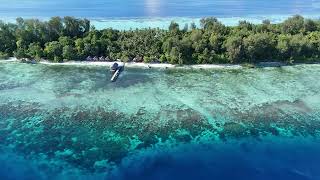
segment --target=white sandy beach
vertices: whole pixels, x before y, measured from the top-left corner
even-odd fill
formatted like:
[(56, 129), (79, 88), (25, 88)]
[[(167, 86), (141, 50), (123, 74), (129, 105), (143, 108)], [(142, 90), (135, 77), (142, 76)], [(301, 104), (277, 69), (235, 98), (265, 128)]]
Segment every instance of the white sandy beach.
[[(177, 65), (165, 63), (143, 63), (127, 62), (129, 63), (125, 63), (125, 67), (134, 68), (143, 68), (147, 69), (151, 68), (166, 69), (170, 69), (174, 68), (181, 69), (221, 69), (225, 68), (230, 69), (237, 69), (242, 67), (241, 65), (223, 64), (211, 64), (191, 65)], [(109, 62), (89, 61), (70, 61), (61, 63), (57, 63), (51, 62), (47, 60), (42, 60), (38, 63), (42, 64), (51, 65), (66, 65), (95, 66), (102, 66), (111, 67), (111, 65), (116, 62)], [(21, 61), (15, 58), (11, 58), (8, 60), (3, 61), (6, 62), (10, 62)], [(117, 62), (120, 63), (124, 63), (122, 62)]]
[[(216, 69), (229, 68), (233, 69), (240, 68), (242, 67), (239, 65), (235, 65), (221, 64), (223, 65), (217, 64), (212, 64), (192, 65), (181, 65), (183, 66), (164, 63), (141, 63), (129, 62), (124, 64), (126, 65), (124, 66), (131, 68), (150, 68), (169, 69), (175, 68), (188, 69)], [(100, 62), (80, 61), (72, 61), (60, 63), (54, 63), (47, 61), (40, 61), (41, 64), (54, 65), (83, 65), (88, 66), (86, 65), (97, 66), (106, 66), (110, 67), (114, 62)]]
[[(237, 68), (241, 68), (241, 66), (239, 65), (223, 65), (213, 64), (193, 65), (185, 65), (179, 66), (181, 65), (176, 65), (165, 63), (142, 63), (128, 62), (130, 63), (125, 63), (125, 67), (134, 68), (149, 68), (168, 69), (176, 68), (179, 69), (215, 69), (230, 68), (234, 69)], [(110, 67), (114, 62), (98, 62), (80, 61), (82, 62), (76, 61), (72, 61), (61, 63), (54, 63), (47, 61), (43, 61), (39, 62), (42, 64), (59, 65), (85, 65), (102, 66), (106, 66)]]

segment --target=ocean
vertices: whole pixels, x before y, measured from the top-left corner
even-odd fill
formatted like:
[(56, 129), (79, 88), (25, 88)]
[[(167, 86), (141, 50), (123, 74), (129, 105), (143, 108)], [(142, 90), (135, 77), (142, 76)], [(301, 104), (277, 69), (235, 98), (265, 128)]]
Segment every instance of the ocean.
[(127, 68), (115, 83), (110, 82), (110, 74), (107, 67), (97, 66), (28, 64), (0, 61), (0, 179), (106, 179), (117, 180), (138, 179), (143, 180), (184, 179), (188, 180), (199, 179), (225, 179), (266, 180), (270, 179), (320, 180), (320, 97), (319, 88), (320, 66), (316, 64), (312, 65), (299, 65), (282, 67), (248, 68), (231, 68), (206, 70), (168, 69), (149, 69)]
[(110, 27), (122, 30), (141, 28), (158, 27), (163, 29), (167, 28), (171, 21), (177, 21), (182, 27), (187, 23), (194, 22), (199, 25), (199, 19), (203, 17), (216, 17), (227, 25), (236, 25), (239, 20), (247, 20), (253, 23), (261, 23), (262, 20), (269, 19), (275, 23), (280, 22), (289, 17), (296, 14), (300, 14), (309, 18), (319, 18), (320, 0), (279, 0), (275, 1), (249, 0), (200, 0), (196, 1), (192, 0), (123, 0), (119, 1), (111, 0), (54, 0), (10, 0), (12, 1), (0, 0), (0, 18), (9, 21), (14, 21), (16, 17), (34, 18), (47, 19), (53, 16), (71, 16), (89, 18), (97, 29), (109, 28)]

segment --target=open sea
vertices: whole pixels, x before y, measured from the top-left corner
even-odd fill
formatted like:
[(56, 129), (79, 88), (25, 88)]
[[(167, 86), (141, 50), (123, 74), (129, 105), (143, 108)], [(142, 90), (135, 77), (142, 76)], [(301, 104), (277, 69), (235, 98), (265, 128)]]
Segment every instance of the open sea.
[(0, 61), (0, 180), (26, 179), (31, 180), (54, 179), (59, 180), (63, 179), (150, 180), (192, 180), (197, 179), (210, 180), (214, 179), (227, 180), (239, 179), (244, 180), (320, 180), (320, 82), (320, 65), (301, 65), (282, 67), (269, 67), (252, 69), (242, 68), (213, 69), (209, 70), (163, 69), (144, 69), (126, 68), (116, 83), (111, 83), (108, 68), (99, 66), (23, 64), (16, 62)]
[(167, 28), (172, 20), (177, 21), (183, 28), (186, 23), (194, 22), (199, 25), (199, 19), (203, 17), (214, 16), (227, 25), (236, 25), (239, 20), (246, 20), (255, 23), (260, 23), (265, 19), (269, 19), (275, 23), (280, 22), (289, 17), (296, 14), (300, 14), (309, 18), (320, 18), (320, 0), (8, 0), (0, 0), (0, 19), (8, 21), (14, 21), (16, 17), (34, 18), (47, 19), (53, 16), (72, 16), (89, 18), (97, 29), (112, 27), (121, 30), (140, 28), (147, 28), (152, 27)]

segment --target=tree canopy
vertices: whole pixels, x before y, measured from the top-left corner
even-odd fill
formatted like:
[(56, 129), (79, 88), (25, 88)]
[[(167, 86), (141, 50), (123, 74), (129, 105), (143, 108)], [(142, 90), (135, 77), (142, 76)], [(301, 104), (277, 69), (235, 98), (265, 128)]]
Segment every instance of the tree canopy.
[(130, 61), (134, 59), (138, 59), (148, 62), (157, 61), (178, 64), (230, 63), (257, 63), (263, 61), (304, 62), (311, 62), (319, 60), (320, 54), (320, 20), (305, 19), (302, 16), (296, 15), (279, 24), (272, 24), (269, 20), (265, 20), (260, 24), (252, 24), (246, 21), (241, 21), (238, 26), (230, 27), (223, 24), (216, 19), (211, 17), (201, 19), (199, 28), (193, 23), (189, 25), (187, 23), (182, 30), (177, 22), (172, 22), (167, 30), (157, 28), (155, 29), (139, 29), (123, 31), (112, 29), (97, 30), (91, 25), (89, 20), (70, 17), (54, 17), (47, 21), (42, 21), (35, 19), (29, 19), (17, 18), (15, 23), (5, 23), (0, 20), (0, 58), (14, 56), (18, 58), (32, 58), (38, 60), (42, 58), (58, 62), (69, 60), (84, 60), (89, 56), (105, 57), (109, 60), (113, 60), (120, 59), (124, 61)]

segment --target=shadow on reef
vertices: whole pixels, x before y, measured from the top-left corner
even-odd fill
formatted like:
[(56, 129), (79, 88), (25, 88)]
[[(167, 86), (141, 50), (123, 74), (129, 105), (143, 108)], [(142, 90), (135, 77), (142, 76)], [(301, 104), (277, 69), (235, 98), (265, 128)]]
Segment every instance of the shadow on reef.
[[(135, 114), (128, 115), (98, 107), (91, 109), (79, 106), (74, 108), (63, 107), (47, 111), (41, 108), (41, 104), (18, 101), (0, 105), (0, 135), (1, 145), (13, 146), (16, 151), (22, 154), (27, 158), (31, 158), (35, 155), (43, 154), (46, 159), (57, 159), (62, 160), (78, 168), (92, 172), (103, 172), (111, 165), (120, 165), (122, 160), (135, 151), (142, 151), (158, 144), (174, 140), (176, 143), (188, 144), (202, 138), (209, 132), (212, 136), (207, 137), (208, 142), (220, 140), (229, 141), (235, 139), (239, 140), (247, 138), (252, 138), (260, 141), (264, 136), (280, 137), (288, 135), (290, 137), (318, 137), (320, 126), (318, 118), (310, 115), (311, 109), (299, 101), (293, 102), (281, 101), (256, 107), (249, 112), (232, 112), (237, 120), (222, 122), (218, 122), (213, 126), (198, 112), (190, 108), (186, 108), (166, 106), (161, 108), (158, 112), (152, 115), (142, 108)], [(161, 168), (181, 165), (177, 164), (166, 164), (168, 159), (162, 160), (162, 155), (159, 160), (150, 165), (154, 168), (158, 168), (157, 164), (160, 164)], [(294, 108), (296, 113), (290, 114), (281, 110), (281, 106)], [(192, 169), (192, 163), (183, 163), (184, 169)], [(185, 172), (181, 169), (176, 169), (175, 172)], [(244, 144), (243, 149), (250, 149)], [(190, 173), (189, 177), (194, 176)]]

